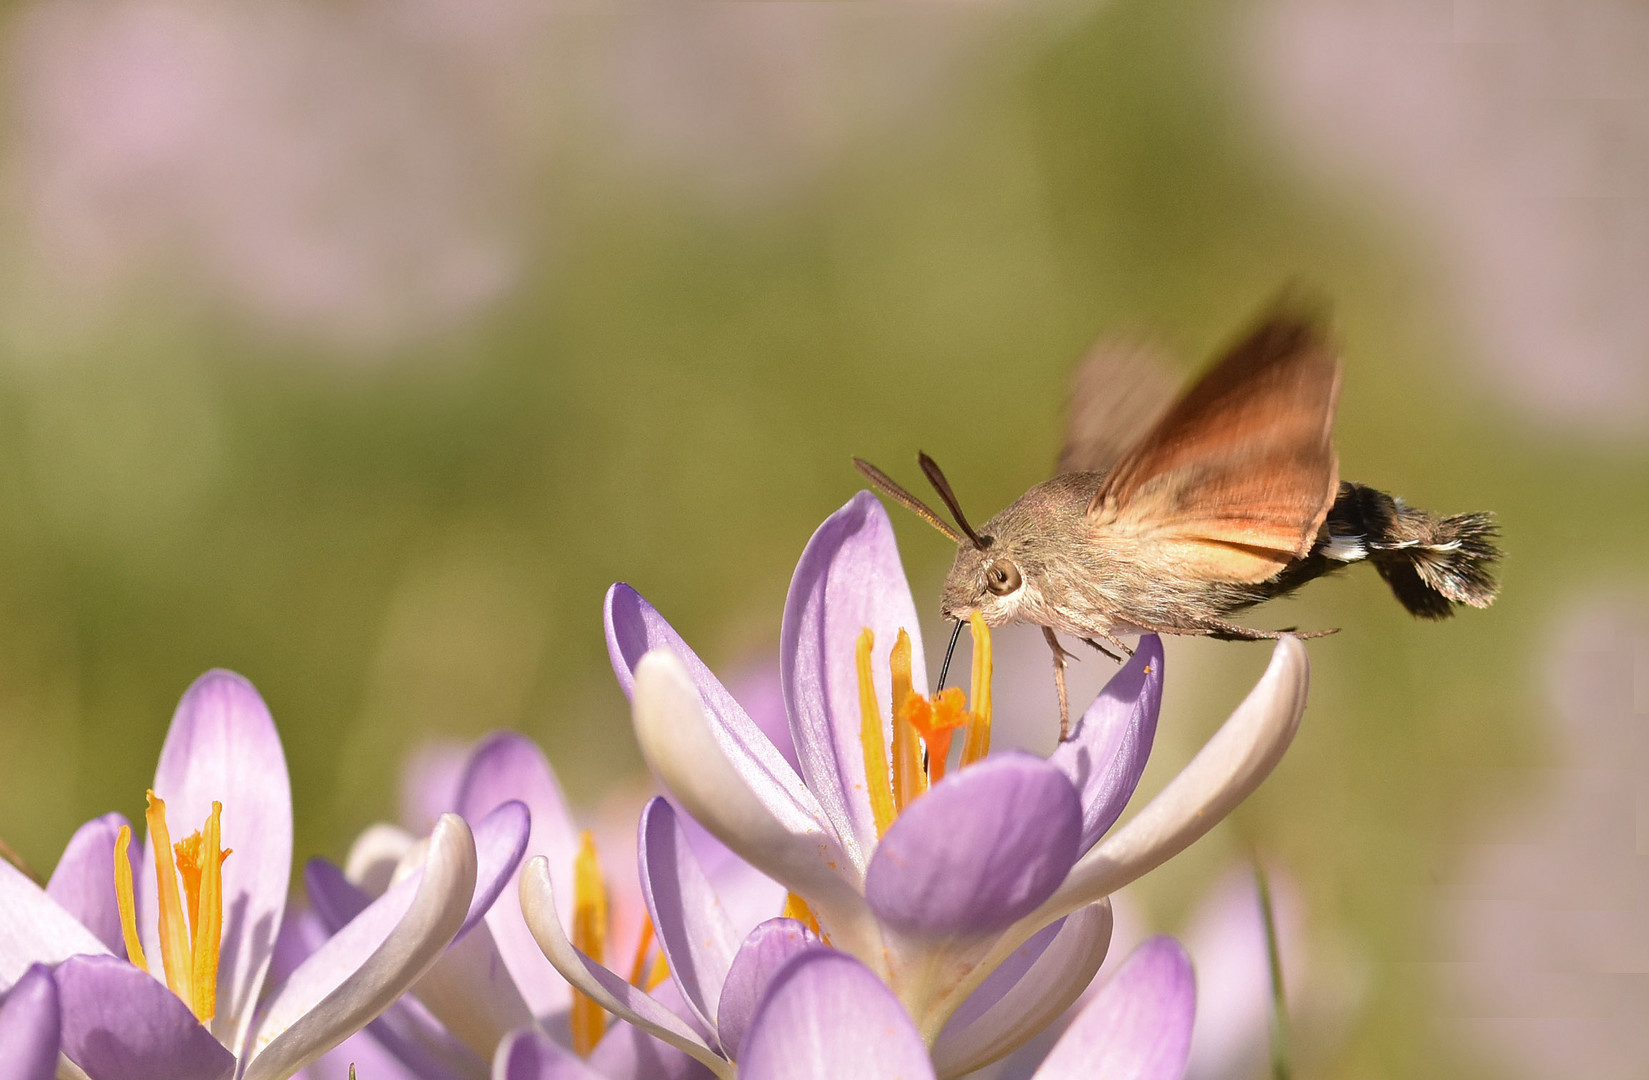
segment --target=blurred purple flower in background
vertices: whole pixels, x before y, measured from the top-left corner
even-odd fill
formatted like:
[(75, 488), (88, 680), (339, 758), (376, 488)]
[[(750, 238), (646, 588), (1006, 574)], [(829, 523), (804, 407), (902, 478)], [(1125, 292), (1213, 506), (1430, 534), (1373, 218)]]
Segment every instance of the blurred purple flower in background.
[[(204, 867), (189, 890), (189, 941), (183, 934), (170, 853), (159, 863), (153, 835), (134, 875), (121, 841), (129, 832), (119, 814), (95, 819), (76, 831), (44, 890), (0, 860), (0, 987), (16, 986), (36, 964), (54, 964), (63, 1053), (93, 1080), (138, 1080), (158, 1075), (213, 1080), (233, 1072), (250, 1080), (277, 1080), (290, 1075), (373, 1019), (437, 959), (463, 926), (477, 886), (477, 849), (468, 826), (454, 814), (443, 817), (429, 837), (419, 868), (393, 892), (362, 910), (269, 993), (263, 988), (285, 907), (291, 856), (291, 806), (284, 756), (269, 712), (248, 682), (228, 672), (211, 672), (196, 681), (180, 702), (157, 766), (150, 824), (217, 820), (221, 803), (221, 838), (232, 854), (215, 877)], [(221, 896), (221, 939), (209, 937), (208, 897)], [(482, 900), (489, 904), (504, 882), (501, 875)], [(187, 861), (188, 839), (177, 846), (180, 866)], [(135, 951), (141, 939), (145, 972)], [(196, 984), (204, 969), (211, 985)]]
[(1594, 1080), (1624, 1080), (1642, 1076), (1649, 1053), (1642, 980), (1649, 969), (1649, 866), (1643, 855), (1649, 774), (1649, 616), (1640, 602), (1611, 597), (1578, 602), (1558, 621), (1544, 665), (1554, 764), (1527, 772), (1525, 785), (1534, 789), (1521, 805), (1496, 812), (1496, 824), (1472, 846), (1440, 896), (1449, 952), (1437, 970), (1449, 1003), (1445, 1025), (1463, 1043), (1509, 1076), (1537, 1080), (1581, 1076)]
[(547, 164), (570, 149), (636, 177), (660, 176), (741, 213), (805, 189), (858, 143), (896, 131), (937, 109), (953, 77), (1002, 20), (994, 7), (642, 5), (615, 9), (513, 0), (225, 4), (188, 0), (39, 0), (16, 13), (4, 44), (13, 110), (0, 220), (13, 260), (0, 284), (0, 307), (15, 341), (50, 348), (174, 287), (177, 311), (219, 308), (256, 331), (316, 342), (362, 361), (466, 326), (515, 289), (544, 244), (535, 193), (548, 181)]
[(682, 180), (739, 216), (785, 199), (830, 171), (855, 143), (887, 137), (937, 111), (968, 59), (1001, 28), (1008, 8), (991, 5), (778, 5), (658, 4), (635, 8), (615, 26), (601, 62), (610, 69), (613, 127), (622, 148), (644, 171)]
[(1586, 431), (1636, 435), (1649, 417), (1649, 306), (1640, 301), (1649, 266), (1649, 98), (1649, 11), (1629, 0), (1524, 0), (1504, 4), (1440, 5), (1421, 0), (1278, 0), (1262, 8), (1255, 53), (1257, 77), (1290, 138), (1345, 186), (1391, 192), (1401, 204), (1400, 214), (1425, 223), (1416, 238), (1434, 247), (1471, 321), (1490, 388), (1507, 393), (1536, 418)]
[[(62, 333), (117, 308), (126, 295), (147, 295), (146, 280), (173, 281), (264, 331), (294, 333), (370, 355), (372, 350), (449, 328), (501, 296), (517, 275), (520, 257), (508, 216), (498, 212), (520, 167), (498, 168), (500, 156), (529, 154), (511, 143), (518, 130), (498, 131), (497, 85), (523, 66), (480, 65), (481, 87), (465, 53), (475, 42), (457, 34), (464, 10), (499, 11), (504, 4), (216, 4), (182, 0), (45, 0), (16, 14), (6, 64), (17, 113), (7, 178), (22, 221), (15, 255), (29, 257), (14, 317), (48, 320), (46, 329)], [(495, 57), (512, 38), (500, 25)]]

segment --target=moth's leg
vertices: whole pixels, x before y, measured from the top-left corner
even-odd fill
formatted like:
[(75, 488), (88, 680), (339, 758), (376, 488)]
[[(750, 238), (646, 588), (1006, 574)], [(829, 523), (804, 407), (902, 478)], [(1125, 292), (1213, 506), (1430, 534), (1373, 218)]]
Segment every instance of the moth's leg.
[(1042, 627), (1044, 637), (1053, 653), (1056, 686), (1060, 709), (1060, 739), (1062, 743), (1068, 739), (1070, 732), (1069, 712), (1065, 670), (1068, 653), (1060, 644), (1055, 633), (1050, 627)]
[[(1098, 636), (1103, 637), (1108, 643), (1116, 648), (1123, 656), (1132, 657), (1135, 650), (1109, 631), (1101, 632)], [(1123, 657), (1114, 655), (1102, 648), (1094, 641), (1086, 639), (1090, 645), (1110, 656), (1120, 664)]]
[(1276, 631), (1259, 630), (1228, 623), (1210, 618), (1201, 624), (1208, 635), (1220, 640), (1275, 640), (1286, 634), (1294, 634), (1303, 639), (1310, 639), (1325, 636), (1339, 632), (1337, 628), (1299, 633), (1292, 628)]
[(1123, 662), (1123, 657), (1117, 653), (1114, 653), (1100, 644), (1092, 638), (1088, 637), (1080, 639), (1089, 646), (1119, 664)]
[(1258, 630), (1210, 618), (1199, 623), (1207, 635), (1220, 640), (1257, 640), (1274, 639), (1279, 637), (1279, 632)]

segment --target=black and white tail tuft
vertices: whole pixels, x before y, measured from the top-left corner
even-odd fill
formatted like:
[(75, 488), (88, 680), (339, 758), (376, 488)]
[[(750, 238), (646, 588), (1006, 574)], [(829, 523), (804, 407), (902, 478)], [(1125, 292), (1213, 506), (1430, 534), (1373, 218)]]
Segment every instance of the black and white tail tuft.
[(1487, 607), (1499, 590), (1492, 571), (1501, 554), (1494, 541), (1499, 532), (1490, 513), (1472, 513), (1438, 517), (1377, 490), (1362, 485), (1343, 483), (1325, 524), (1327, 537), (1317, 550), (1328, 558), (1344, 562), (1368, 558), (1405, 608), (1415, 616), (1434, 619), (1452, 616), (1455, 606)]

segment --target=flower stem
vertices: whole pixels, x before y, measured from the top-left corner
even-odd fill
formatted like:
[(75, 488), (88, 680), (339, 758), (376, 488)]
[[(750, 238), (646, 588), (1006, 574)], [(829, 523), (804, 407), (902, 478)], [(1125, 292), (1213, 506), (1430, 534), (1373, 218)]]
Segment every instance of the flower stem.
[(1273, 1080), (1291, 1080), (1291, 1069), (1288, 1058), (1288, 1018), (1284, 982), (1274, 910), (1268, 882), (1262, 866), (1256, 858), (1254, 871), (1265, 936), (1271, 986), (1270, 1047)]

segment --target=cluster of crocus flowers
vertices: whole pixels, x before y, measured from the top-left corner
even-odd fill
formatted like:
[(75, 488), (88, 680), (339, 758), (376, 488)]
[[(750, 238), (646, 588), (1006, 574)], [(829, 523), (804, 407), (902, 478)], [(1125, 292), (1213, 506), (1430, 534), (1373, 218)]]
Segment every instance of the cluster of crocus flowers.
[[(959, 1076), (1019, 1047), (1075, 1000), (1101, 965), (1110, 937), (1109, 895), (1204, 835), (1265, 778), (1290, 743), (1304, 707), (1307, 663), (1298, 640), (1284, 638), (1259, 684), (1198, 755), (1125, 826), (1112, 830), (1145, 768), (1160, 703), (1163, 651), (1150, 635), (1049, 760), (1018, 753), (988, 755), (988, 636), (980, 632), (971, 711), (951, 697), (929, 698), (914, 606), (885, 513), (873, 497), (862, 492), (822, 525), (800, 559), (787, 602), (779, 649), (786, 708), (799, 767), (795, 770), (666, 621), (627, 585), (610, 590), (606, 614), (609, 648), (621, 685), (631, 694), (637, 741), (673, 802), (794, 897), (785, 910), (810, 917), (822, 940), (871, 974), (897, 1003), (940, 1076)], [(717, 923), (715, 901), (677, 834), (672, 806), (658, 801), (643, 818), (640, 859), (661, 946), (689, 1011), (685, 1020), (576, 949), (555, 914), (559, 888), (542, 863), (528, 862), (522, 874), (522, 907), (541, 949), (572, 984), (619, 1015), (727, 1077), (744, 1064), (722, 1020), (725, 1008), (748, 994), (732, 980), (753, 945)], [(943, 729), (966, 728), (961, 769), (935, 777)], [(773, 932), (801, 952), (799, 922)], [(925, 776), (911, 732), (927, 742)], [(939, 727), (932, 715), (944, 711), (961, 722)]]
[[(599, 858), (593, 829), (579, 829), (550, 764), (536, 745), (517, 733), (502, 732), (486, 737), (455, 764), (449, 782), (420, 793), (420, 801), (476, 822), (477, 846), (484, 852), (493, 847), (490, 837), (513, 840), (516, 832), (497, 828), (503, 818), (521, 822), (529, 831), (491, 860), (508, 875), (483, 919), (368, 1027), (365, 1033), (410, 1076), (444, 1080), (485, 1077), (496, 1062), (511, 1061), (520, 1076), (537, 1076), (533, 1068), (559, 1069), (554, 1075), (638, 1080), (689, 1075), (692, 1059), (630, 1024), (612, 1022), (611, 1013), (569, 985), (540, 954), (517, 900), (516, 863), (526, 856), (538, 859), (563, 903), (556, 915), (585, 954), (620, 963), (633, 990), (658, 994), (672, 1007), (682, 1007), (641, 897), (641, 884), (632, 870), (610, 874)], [(310, 905), (300, 932), (322, 941), (365, 905), (388, 892), (419, 856), (420, 841), (408, 828), (381, 823), (361, 834), (342, 868), (317, 858), (306, 866), (305, 879)], [(775, 908), (783, 902), (783, 889), (730, 858), (713, 872), (717, 890), (737, 908)], [(608, 835), (602, 847), (629, 848)]]
[[(210, 672), (191, 686), (179, 705), (161, 753), (147, 815), (148, 837), (140, 853), (130, 851), (131, 827), (117, 814), (94, 819), (75, 833), (44, 889), (9, 863), (0, 861), (0, 992), (40, 994), (39, 965), (48, 965), (57, 1008), (54, 1050), (91, 1080), (278, 1080), (289, 1077), (373, 1020), (426, 972), (503, 888), (515, 864), (488, 880), (471, 829), (458, 815), (444, 815), (427, 838), (404, 887), (361, 910), (275, 986), (265, 986), (277, 932), (286, 913), (292, 839), (291, 798), (282, 748), (269, 712), (249, 682), (227, 672)], [(200, 833), (173, 844), (167, 820), (204, 823)]]
[[(317, 858), (305, 868), (306, 910), (286, 911), (292, 811), (280, 744), (262, 700), (239, 676), (210, 672), (186, 693), (161, 755), (135, 867), (131, 828), (114, 814), (83, 826), (44, 889), (0, 862), (0, 1035), (21, 1024), (93, 1080), (281, 1080), (351, 1037), (369, 1038), (401, 1074), (432, 1080), (678, 1080), (710, 1073), (722, 1078), (958, 1077), (1016, 1050), (1058, 1018), (1088, 989), (1111, 944), (1110, 894), (1194, 842), (1262, 781), (1290, 743), (1304, 706), (1307, 663), (1298, 640), (1282, 639), (1262, 680), (1197, 756), (1125, 825), (1113, 829), (1136, 788), (1154, 740), (1164, 671), (1161, 642), (1148, 635), (1050, 758), (993, 752), (990, 631), (975, 618), (972, 685), (929, 695), (916, 612), (884, 511), (864, 492), (822, 524), (801, 557), (786, 606), (779, 649), (788, 747), (782, 751), (653, 607), (624, 584), (611, 588), (604, 611), (609, 650), (644, 755), (666, 792), (640, 810), (636, 876), (604, 874), (592, 833), (576, 827), (548, 761), (526, 738), (503, 732), (479, 743), (432, 801), (442, 810), (429, 836), (385, 825), (364, 832), (342, 868)], [(1152, 939), (1094, 994), (1035, 1074), (1041, 1080), (1102, 1076), (1179, 1080), (1188, 1053), (1194, 993), (1188, 960), (1172, 939)], [(174, 844), (170, 824), (198, 822), (201, 830)], [(279, 928), (286, 957), (269, 977)]]

